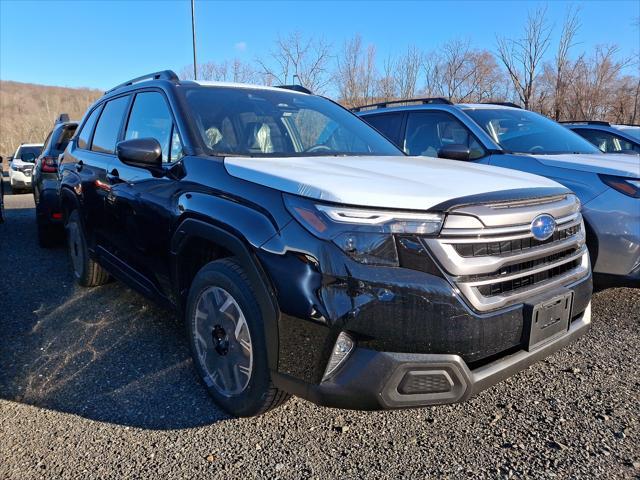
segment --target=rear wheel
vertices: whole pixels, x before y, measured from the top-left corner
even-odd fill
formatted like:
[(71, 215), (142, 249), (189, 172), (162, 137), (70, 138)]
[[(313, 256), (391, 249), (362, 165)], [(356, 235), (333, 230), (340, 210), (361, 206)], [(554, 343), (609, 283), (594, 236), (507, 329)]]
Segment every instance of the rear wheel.
[(73, 210), (68, 217), (66, 225), (69, 254), (75, 278), (79, 285), (85, 287), (92, 287), (104, 284), (109, 280), (109, 275), (100, 265), (89, 257), (86, 240), (78, 212), (77, 210)]
[(234, 416), (252, 416), (261, 414), (285, 402), (289, 395), (273, 386), (268, 368), (265, 336), (261, 313), (250, 283), (243, 269), (233, 260), (225, 259), (212, 262), (204, 266), (197, 274), (190, 289), (187, 305), (187, 326), (189, 341), (195, 365), (209, 392), (219, 406)]

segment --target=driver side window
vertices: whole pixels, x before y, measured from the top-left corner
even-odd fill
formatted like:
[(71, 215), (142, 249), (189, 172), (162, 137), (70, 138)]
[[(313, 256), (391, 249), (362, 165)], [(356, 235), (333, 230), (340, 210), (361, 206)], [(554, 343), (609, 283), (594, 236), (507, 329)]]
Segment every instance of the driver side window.
[(454, 145), (461, 145), (470, 149), (470, 159), (474, 160), (483, 157), (486, 153), (475, 137), (462, 123), (449, 113), (438, 111), (411, 112), (408, 118), (403, 149), (409, 155), (437, 157), (440, 150), (444, 147)]

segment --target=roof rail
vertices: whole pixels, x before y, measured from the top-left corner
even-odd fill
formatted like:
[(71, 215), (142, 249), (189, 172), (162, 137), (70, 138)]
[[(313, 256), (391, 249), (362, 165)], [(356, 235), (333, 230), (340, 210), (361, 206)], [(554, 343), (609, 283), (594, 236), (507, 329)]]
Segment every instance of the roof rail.
[(280, 85), (275, 87), (278, 88), (290, 90), (308, 94), (313, 94), (312, 91), (301, 85), (294, 84), (292, 85)]
[(447, 99), (442, 97), (432, 97), (428, 98), (421, 98), (398, 100), (389, 101), (355, 107), (350, 110), (357, 112), (368, 110), (372, 110), (380, 108), (385, 108), (392, 105), (398, 105), (421, 104), (443, 104), (452, 105), (453, 103)]
[(161, 79), (170, 81), (175, 83), (179, 82), (178, 76), (171, 70), (164, 70), (162, 71), (150, 73), (146, 75), (140, 76), (118, 85), (105, 92), (105, 95), (118, 89), (138, 83), (145, 81)]
[(577, 120), (575, 121), (561, 121), (558, 123), (565, 124), (578, 124), (593, 125), (610, 126), (610, 123), (605, 121), (593, 121), (581, 120)]
[(522, 109), (522, 106), (512, 102), (498, 102), (488, 101), (486, 102), (481, 102), (481, 104), (504, 106), (515, 108)]

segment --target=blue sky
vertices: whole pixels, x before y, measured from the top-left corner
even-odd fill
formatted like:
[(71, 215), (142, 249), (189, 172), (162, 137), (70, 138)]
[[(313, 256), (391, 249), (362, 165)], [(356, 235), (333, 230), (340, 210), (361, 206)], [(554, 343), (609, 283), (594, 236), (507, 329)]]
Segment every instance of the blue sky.
[[(73, 87), (84, 86), (106, 89), (129, 78), (153, 71), (170, 68), (178, 72), (192, 61), (190, 10), (190, 1), (34, 1), (0, 0), (0, 79)], [(375, 43), (380, 61), (390, 53), (400, 53), (410, 44), (428, 50), (452, 38), (468, 38), (475, 47), (494, 50), (496, 34), (515, 37), (521, 32), (527, 11), (547, 4), (549, 21), (555, 26), (554, 39), (558, 36), (569, 2), (560, 1), (540, 2), (491, 1), (421, 2), (362, 1), (348, 2), (231, 2), (196, 0), (198, 51), (198, 61), (219, 61), (236, 58), (249, 62), (268, 53), (276, 37), (295, 31), (325, 39), (337, 48), (356, 33), (360, 33), (365, 43)], [(640, 0), (580, 2), (582, 27), (578, 36), (579, 46), (575, 49), (589, 51), (597, 44), (617, 44), (623, 54), (629, 56), (640, 49)]]

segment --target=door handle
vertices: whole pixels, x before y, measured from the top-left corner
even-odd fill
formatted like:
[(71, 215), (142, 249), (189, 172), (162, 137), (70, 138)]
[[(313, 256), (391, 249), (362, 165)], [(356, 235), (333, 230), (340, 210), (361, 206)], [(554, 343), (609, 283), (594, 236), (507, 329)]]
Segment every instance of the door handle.
[(83, 162), (84, 161), (80, 160), (76, 163), (75, 168), (77, 172), (80, 172), (82, 170), (83, 166)]
[(108, 182), (113, 185), (121, 183), (122, 180), (120, 179), (118, 170), (114, 168), (106, 175)]

